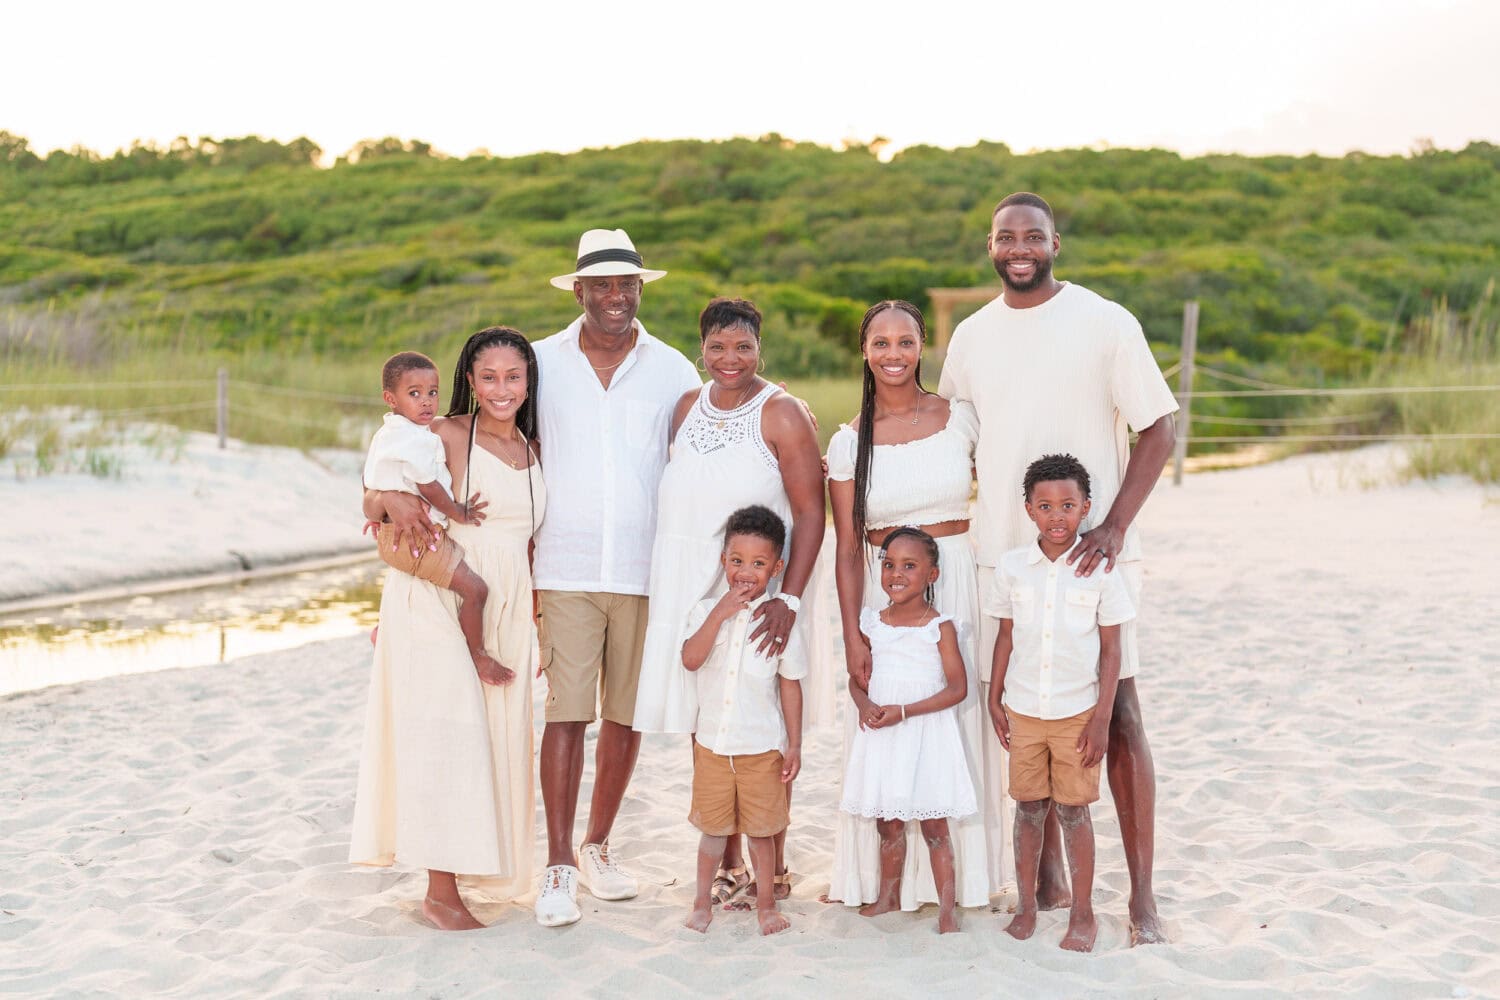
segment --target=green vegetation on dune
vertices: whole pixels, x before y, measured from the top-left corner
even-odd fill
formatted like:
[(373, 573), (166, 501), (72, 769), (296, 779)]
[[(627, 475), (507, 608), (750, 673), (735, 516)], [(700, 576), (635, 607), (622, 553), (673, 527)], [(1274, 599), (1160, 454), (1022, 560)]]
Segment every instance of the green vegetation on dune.
[[(591, 226), (623, 227), (668, 279), (648, 287), (641, 315), (651, 331), (686, 349), (695, 343), (697, 312), (712, 294), (748, 295), (767, 312), (769, 371), (784, 378), (847, 378), (856, 371), (855, 330), (864, 306), (881, 297), (906, 297), (925, 306), (927, 287), (994, 284), (982, 243), (993, 202), (1012, 189), (1034, 189), (1053, 201), (1065, 243), (1058, 273), (1121, 301), (1140, 317), (1164, 364), (1176, 359), (1183, 298), (1201, 300), (1199, 360), (1220, 370), (1284, 384), (1327, 386), (1387, 376), (1393, 356), (1430, 355), (1421, 326), (1440, 308), (1460, 317), (1475, 311), (1500, 267), (1500, 147), (1478, 142), (1461, 151), (1424, 150), (1407, 157), (1184, 157), (1162, 150), (1065, 150), (1020, 155), (992, 142), (952, 151), (916, 146), (882, 163), (868, 147), (838, 151), (770, 136), (757, 140), (645, 143), (566, 155), (442, 158), (420, 143), (372, 141), (330, 169), (316, 167), (317, 146), (249, 138), (134, 148), (106, 158), (80, 150), (36, 156), (20, 138), (0, 131), (0, 382), (116, 381), (154, 370), (158, 377), (206, 378), (226, 364), (236, 379), (373, 397), (373, 365), (394, 349), (423, 349), (445, 363), (468, 332), (503, 322), (539, 337), (559, 328), (576, 314), (570, 297), (547, 286), (547, 277), (570, 269), (578, 234)], [(1195, 413), (1243, 419), (1310, 412), (1307, 400), (1227, 398), (1195, 402)], [(276, 415), (314, 420), (316, 415), (277, 402)], [(25, 402), (49, 402), (41, 388)]]

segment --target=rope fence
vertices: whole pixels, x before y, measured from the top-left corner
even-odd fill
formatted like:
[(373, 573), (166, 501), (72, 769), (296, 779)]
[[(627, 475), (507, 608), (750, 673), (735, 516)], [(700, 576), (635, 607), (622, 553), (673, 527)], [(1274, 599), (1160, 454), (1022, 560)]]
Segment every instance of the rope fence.
[[(1174, 459), (1174, 482), (1180, 483), (1189, 443), (1214, 445), (1272, 443), (1303, 444), (1500, 440), (1500, 433), (1314, 433), (1320, 429), (1354, 425), (1385, 415), (1375, 411), (1345, 415), (1276, 417), (1245, 417), (1192, 414), (1193, 400), (1316, 397), (1327, 398), (1416, 394), (1500, 392), (1500, 385), (1310, 387), (1286, 385), (1195, 364), (1198, 302), (1185, 302), (1181, 359), (1163, 369), (1163, 378), (1178, 378), (1177, 444)], [(227, 447), (231, 411), (230, 392), (236, 389), (279, 397), (383, 410), (384, 404), (368, 397), (229, 379), (227, 369), (219, 369), (216, 379), (153, 380), (145, 381), (0, 384), (0, 400), (8, 393), (49, 391), (90, 392), (167, 388), (200, 389), (215, 386), (215, 398), (136, 407), (92, 408), (93, 412), (112, 418), (151, 416), (215, 409), (219, 448)], [(238, 402), (232, 411), (259, 420), (297, 427), (326, 428), (327, 421), (312, 420)], [(1287, 429), (1292, 433), (1196, 435), (1191, 429), (1203, 425), (1232, 428)], [(1199, 374), (1238, 388), (1197, 390), (1192, 385)]]

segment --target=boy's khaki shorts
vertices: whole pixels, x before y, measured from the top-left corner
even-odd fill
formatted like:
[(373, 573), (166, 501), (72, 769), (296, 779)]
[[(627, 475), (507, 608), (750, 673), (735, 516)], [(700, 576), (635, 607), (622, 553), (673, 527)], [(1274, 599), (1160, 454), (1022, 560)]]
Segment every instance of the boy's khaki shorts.
[(1031, 802), (1050, 798), (1058, 804), (1073, 806), (1087, 805), (1099, 800), (1100, 765), (1084, 768), (1077, 742), (1093, 713), (1092, 708), (1070, 718), (1051, 720), (1042, 720), (1018, 714), (1007, 707), (1005, 711), (1010, 723), (1009, 796), (1017, 802)]
[(599, 717), (627, 727), (632, 726), (648, 616), (646, 597), (633, 595), (544, 590), (538, 593), (546, 640), (540, 654), (548, 686), (544, 709), (545, 722), (592, 722)]
[(780, 780), (784, 759), (779, 749), (753, 755), (722, 756), (707, 749), (694, 740), (694, 770), (689, 821), (706, 836), (726, 836), (741, 834), (756, 838), (772, 837), (787, 829), (790, 821), (786, 787)]
[(461, 546), (452, 540), (442, 526), (436, 524), (437, 550), (423, 547), (414, 558), (408, 540), (394, 550), (395, 533), (394, 524), (383, 522), (377, 534), (378, 553), (386, 564), (397, 570), (433, 584), (443, 589), (451, 589), (452, 578), (465, 556)]

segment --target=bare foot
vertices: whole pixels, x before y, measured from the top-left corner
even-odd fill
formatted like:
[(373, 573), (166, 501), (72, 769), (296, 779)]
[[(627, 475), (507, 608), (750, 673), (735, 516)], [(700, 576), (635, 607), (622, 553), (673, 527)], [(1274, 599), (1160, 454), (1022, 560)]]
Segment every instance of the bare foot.
[(940, 910), (938, 918), (938, 934), (944, 934), (957, 932), (961, 929), (955, 911), (950, 909)]
[(1017, 940), (1025, 940), (1031, 937), (1034, 932), (1036, 924), (1037, 910), (1017, 910), (1016, 914), (1006, 927), (1005, 932)]
[(704, 934), (712, 921), (712, 903), (704, 905), (697, 905), (683, 924), (687, 928)]
[(483, 652), (472, 653), (475, 667), (482, 682), (494, 686), (503, 686), (512, 682), (514, 678), (514, 672)]
[(440, 930), (466, 930), (483, 929), (485, 925), (479, 922), (461, 902), (457, 906), (428, 897), (424, 898), (422, 910), (424, 916)]
[(872, 917), (899, 910), (899, 900), (893, 896), (882, 896), (875, 901), (860, 907), (858, 912), (861, 916)]
[(1051, 881), (1042, 877), (1039, 881), (1037, 896), (1037, 906), (1040, 911), (1071, 908), (1072, 898), (1070, 889), (1066, 882), (1059, 879)]
[(1088, 952), (1092, 950), (1097, 934), (1097, 926), (1093, 913), (1083, 914), (1073, 913), (1066, 933), (1059, 946), (1067, 951)]
[(789, 920), (775, 909), (757, 910), (757, 917), (761, 934), (765, 937), (788, 929), (790, 925)]
[(1139, 945), (1165, 943), (1168, 939), (1155, 908), (1154, 900), (1151, 900), (1139, 908), (1133, 901), (1130, 907), (1130, 938), (1132, 947)]
[(379, 628), (378, 624), (371, 630), (369, 638), (372, 647), (376, 645)]

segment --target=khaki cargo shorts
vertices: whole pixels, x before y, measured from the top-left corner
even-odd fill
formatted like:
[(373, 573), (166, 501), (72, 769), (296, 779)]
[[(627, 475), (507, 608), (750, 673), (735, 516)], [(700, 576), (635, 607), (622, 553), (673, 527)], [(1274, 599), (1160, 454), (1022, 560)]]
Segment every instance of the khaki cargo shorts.
[(538, 592), (545, 636), (540, 655), (548, 686), (544, 709), (545, 722), (592, 722), (600, 717), (627, 727), (632, 726), (648, 616), (647, 597), (621, 594), (544, 590)]

